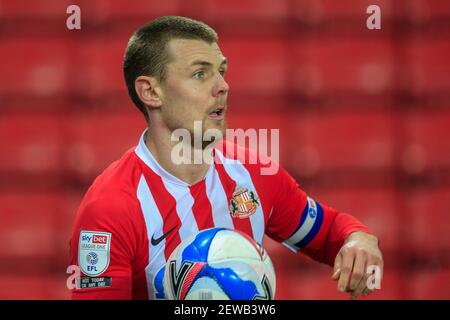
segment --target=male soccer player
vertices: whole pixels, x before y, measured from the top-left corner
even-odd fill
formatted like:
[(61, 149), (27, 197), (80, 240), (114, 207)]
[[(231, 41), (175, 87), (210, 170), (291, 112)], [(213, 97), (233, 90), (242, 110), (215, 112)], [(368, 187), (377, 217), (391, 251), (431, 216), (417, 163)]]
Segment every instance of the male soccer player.
[(203, 229), (214, 227), (225, 227), (243, 231), (261, 244), (265, 234), (293, 250), (302, 252), (316, 260), (334, 266), (333, 279), (337, 281), (338, 290), (350, 293), (353, 298), (372, 291), (366, 284), (366, 267), (372, 265), (383, 267), (383, 261), (377, 238), (355, 218), (321, 204), (305, 194), (294, 180), (281, 166), (275, 174), (263, 175), (261, 170), (264, 166), (263, 155), (258, 155), (258, 163), (245, 163), (251, 151), (220, 140), (211, 148), (204, 143), (192, 147), (190, 152), (195, 152), (195, 147), (210, 152), (214, 162), (180, 163), (173, 160), (173, 150), (178, 142), (171, 139), (172, 132), (181, 128), (194, 135), (194, 122), (201, 121), (202, 133), (212, 128), (224, 134), (226, 127), (227, 98), (229, 87), (224, 78), (227, 68), (227, 61), (220, 49), (216, 32), (204, 23), (183, 17), (161, 17), (143, 26), (130, 37), (124, 60), (124, 74), (130, 97), (145, 116), (147, 126), (136, 147), (127, 152), (98, 176), (87, 192), (78, 211), (72, 235), (70, 252), (72, 264), (80, 266), (81, 279), (72, 293), (73, 299), (164, 299), (163, 276), (166, 259), (181, 241)]

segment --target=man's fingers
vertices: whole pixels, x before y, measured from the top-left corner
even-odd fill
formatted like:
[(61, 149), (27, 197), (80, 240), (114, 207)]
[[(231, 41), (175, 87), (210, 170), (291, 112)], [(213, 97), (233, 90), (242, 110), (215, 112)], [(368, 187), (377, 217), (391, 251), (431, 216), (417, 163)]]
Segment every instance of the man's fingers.
[(354, 255), (348, 251), (347, 250), (344, 254), (343, 252), (342, 262), (339, 280), (338, 283), (338, 290), (342, 292), (348, 291), (348, 283), (353, 267), (354, 259)]
[(362, 294), (367, 287), (366, 283), (367, 281), (367, 276), (363, 276), (358, 284), (356, 288), (352, 293), (352, 298), (355, 299)]
[(358, 253), (356, 256), (354, 264), (350, 281), (350, 286), (349, 286), (351, 291), (355, 291), (358, 287), (361, 281), (364, 277), (366, 273), (365, 267), (367, 262), (366, 255), (362, 254), (363, 253)]
[(333, 273), (332, 278), (332, 279), (336, 281), (337, 279), (338, 281), (341, 272), (340, 269), (338, 269)]
[(374, 290), (369, 289), (366, 287), (363, 291), (363, 295), (366, 296), (370, 295), (373, 291)]
[(351, 277), (350, 283), (351, 299), (356, 299), (363, 291), (366, 287), (366, 278), (367, 280), (365, 269), (367, 261), (366, 255), (359, 253), (356, 256)]
[(341, 272), (341, 268), (342, 258), (341, 254), (338, 254), (335, 260), (334, 269), (332, 277), (333, 280), (338, 280)]

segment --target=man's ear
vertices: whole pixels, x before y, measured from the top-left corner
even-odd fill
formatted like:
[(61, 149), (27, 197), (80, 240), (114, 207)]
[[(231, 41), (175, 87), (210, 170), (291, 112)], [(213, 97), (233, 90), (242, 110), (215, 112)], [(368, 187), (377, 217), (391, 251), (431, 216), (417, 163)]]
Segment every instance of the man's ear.
[(162, 103), (162, 94), (161, 89), (158, 82), (156, 78), (147, 76), (138, 76), (135, 81), (135, 89), (137, 94), (141, 101), (151, 109), (153, 108), (157, 108), (161, 107)]

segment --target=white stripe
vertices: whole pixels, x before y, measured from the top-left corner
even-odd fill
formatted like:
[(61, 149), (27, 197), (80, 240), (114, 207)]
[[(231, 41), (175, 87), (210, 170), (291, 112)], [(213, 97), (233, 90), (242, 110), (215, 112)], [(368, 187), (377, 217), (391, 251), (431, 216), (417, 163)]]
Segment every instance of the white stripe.
[[(157, 237), (161, 235), (159, 233), (163, 230), (163, 220), (153, 197), (150, 191), (147, 182), (142, 174), (137, 190), (137, 198), (139, 199), (146, 226), (149, 241), (155, 232)], [(155, 276), (158, 271), (166, 262), (164, 253), (165, 243), (165, 238), (156, 246), (151, 246), (149, 242), (149, 263), (145, 269), (147, 281), (147, 286), (149, 299), (155, 299), (154, 295), (155, 289), (153, 285)]]
[(193, 213), (192, 208), (194, 204), (194, 200), (191, 194), (188, 186), (184, 186), (176, 185), (163, 179), (164, 185), (167, 190), (174, 198), (176, 202), (176, 210), (181, 223), (179, 230), (181, 241), (185, 240), (194, 234), (198, 233), (199, 229)]
[[(257, 191), (252, 181), (251, 176), (249, 172), (239, 160), (229, 159), (225, 159), (224, 155), (217, 149), (215, 149), (228, 175), (235, 181), (237, 185), (248, 188), (249, 190), (253, 190), (260, 200), (260, 203), (262, 199), (258, 196)], [(257, 242), (262, 243), (265, 231), (264, 216), (261, 203), (257, 207), (255, 214), (251, 215), (250, 218), (251, 225), (252, 227), (253, 237)]]
[(207, 196), (211, 204), (214, 224), (215, 227), (221, 227), (233, 229), (234, 227), (231, 216), (229, 212), (228, 201), (227, 196), (224, 189), (219, 176), (217, 170), (213, 170), (213, 174), (208, 174), (205, 181), (206, 191)]
[[(306, 211), (306, 217), (303, 223), (297, 231), (288, 239), (283, 243), (285, 245), (292, 249), (296, 248), (298, 252), (298, 248), (295, 245), (304, 239), (312, 229), (317, 218), (317, 206), (314, 202), (314, 200), (307, 196), (307, 202), (308, 200)], [(309, 213), (310, 209), (314, 210), (315, 213), (312, 218)], [(305, 211), (304, 209), (302, 213)]]

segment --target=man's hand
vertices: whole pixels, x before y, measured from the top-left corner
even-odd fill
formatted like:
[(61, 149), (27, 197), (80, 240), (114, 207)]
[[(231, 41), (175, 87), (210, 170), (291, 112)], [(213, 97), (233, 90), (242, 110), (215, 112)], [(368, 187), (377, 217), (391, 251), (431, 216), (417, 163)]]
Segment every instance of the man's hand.
[(378, 246), (378, 238), (365, 232), (353, 232), (347, 239), (335, 258), (334, 271), (331, 279), (338, 281), (338, 290), (342, 292), (351, 292), (351, 299), (356, 299), (360, 294), (369, 295), (374, 290), (367, 288), (367, 278), (372, 275), (367, 273), (367, 267), (373, 265), (378, 266), (381, 271), (380, 273), (381, 279), (383, 274), (383, 259), (382, 254)]

